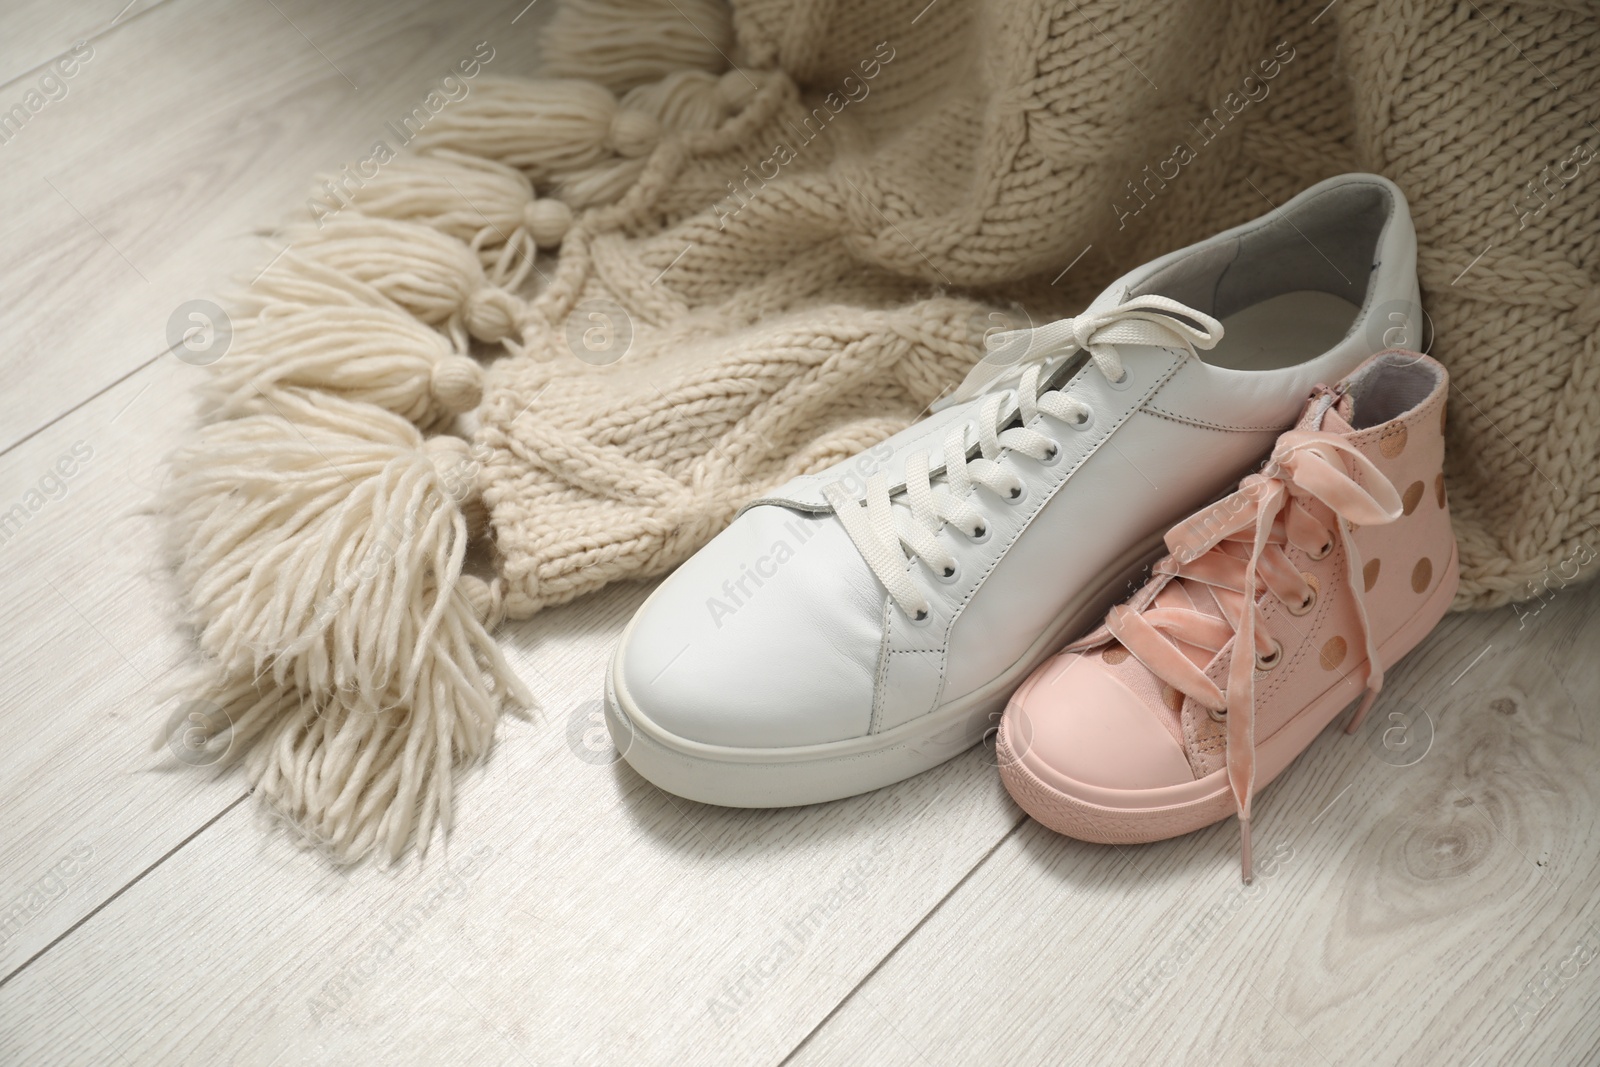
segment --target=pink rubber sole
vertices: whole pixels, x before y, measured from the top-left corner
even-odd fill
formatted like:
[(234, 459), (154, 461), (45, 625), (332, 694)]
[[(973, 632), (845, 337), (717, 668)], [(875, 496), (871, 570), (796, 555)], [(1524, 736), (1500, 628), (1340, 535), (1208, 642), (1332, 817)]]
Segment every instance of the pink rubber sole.
[[(1052, 774), (1050, 783), (1028, 766), (1025, 754), (1018, 752), (1010, 732), (1014, 717), (1006, 714), (996, 735), (996, 754), (1003, 783), (1014, 800), (1028, 815), (1053, 831), (1087, 842), (1108, 844), (1145, 843), (1181, 836), (1235, 815), (1235, 804), (1224, 769), (1183, 785), (1149, 790), (1109, 790)], [(1362, 692), (1362, 683), (1351, 673), (1324, 693), (1275, 733), (1257, 744), (1257, 791), (1273, 780)], [(1417, 613), (1379, 648), (1384, 664), (1393, 665), (1420, 644), (1446, 614), (1459, 584), (1457, 554), (1453, 551), (1442, 581)]]

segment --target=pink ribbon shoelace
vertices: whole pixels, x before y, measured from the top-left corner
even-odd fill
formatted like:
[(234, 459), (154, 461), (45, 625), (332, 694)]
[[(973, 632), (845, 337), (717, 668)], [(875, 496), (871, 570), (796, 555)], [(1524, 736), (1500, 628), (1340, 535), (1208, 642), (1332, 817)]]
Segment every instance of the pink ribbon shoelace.
[[(1361, 559), (1351, 536), (1351, 525), (1377, 525), (1394, 521), (1402, 514), (1401, 502), (1392, 484), (1346, 437), (1322, 431), (1295, 430), (1284, 433), (1264, 469), (1243, 479), (1236, 492), (1171, 529), (1165, 540), (1171, 554), (1158, 564), (1155, 572), (1208, 587), (1221, 615), (1148, 601), (1140, 608), (1120, 604), (1108, 615), (1107, 628), (1146, 668), (1226, 722), (1226, 768), (1240, 819), (1243, 879), (1248, 883), (1252, 875), (1250, 820), (1255, 774), (1255, 672), (1275, 667), (1283, 650), (1260, 623), (1262, 587), (1287, 605), (1290, 616), (1307, 615), (1315, 602), (1317, 591), (1285, 554), (1291, 544), (1320, 560), (1333, 550), (1335, 535), (1345, 552), (1347, 582), (1355, 604), (1366, 653), (1366, 695), (1346, 731), (1357, 729), (1382, 687), (1383, 675), (1365, 607)], [(1179, 642), (1217, 654), (1232, 641), (1234, 646), (1225, 692), (1177, 646)], [(1314, 499), (1331, 510), (1335, 534), (1307, 506)], [(1353, 464), (1356, 478), (1345, 468), (1344, 456)], [(1253, 647), (1254, 656), (1236, 653)]]

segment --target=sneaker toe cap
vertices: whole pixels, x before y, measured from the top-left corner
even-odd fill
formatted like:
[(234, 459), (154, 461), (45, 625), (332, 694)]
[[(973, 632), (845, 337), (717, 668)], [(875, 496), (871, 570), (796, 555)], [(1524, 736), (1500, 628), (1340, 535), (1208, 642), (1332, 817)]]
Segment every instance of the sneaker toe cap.
[(1167, 787), (1193, 781), (1194, 775), (1184, 751), (1172, 733), (1158, 720), (1156, 712), (1094, 657), (1067, 653), (1055, 658), (1032, 677), (1013, 698), (1006, 712), (1008, 739), (1017, 758), (1045, 783), (1069, 793), (1078, 784), (1105, 790), (1139, 790)]
[(745, 512), (665, 581), (633, 620), (619, 648), (615, 676), (625, 708), (677, 738), (709, 745), (761, 749), (821, 744), (862, 736), (870, 730), (884, 596), (837, 522), (828, 516), (809, 516), (771, 505)]

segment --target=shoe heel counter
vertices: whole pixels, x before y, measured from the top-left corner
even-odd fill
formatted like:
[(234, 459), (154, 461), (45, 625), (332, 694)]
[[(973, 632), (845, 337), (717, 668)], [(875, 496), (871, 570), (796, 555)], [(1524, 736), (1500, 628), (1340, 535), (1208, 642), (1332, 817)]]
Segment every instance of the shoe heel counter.
[(1426, 316), (1423, 309), (1417, 267), (1417, 246), (1414, 224), (1403, 190), (1387, 179), (1372, 175), (1373, 180), (1381, 185), (1390, 199), (1390, 213), (1379, 234), (1377, 247), (1374, 251), (1374, 277), (1363, 313), (1376, 335), (1369, 337), (1373, 351), (1391, 348), (1421, 350), (1426, 342), (1425, 331)]
[(1366, 439), (1361, 446), (1395, 488), (1401, 499), (1402, 513), (1396, 522), (1357, 529), (1355, 542), (1362, 555), (1361, 574), (1357, 576), (1375, 632), (1380, 642), (1408, 623), (1442, 585), (1457, 582), (1457, 553), (1443, 477), (1444, 433), (1448, 395), (1448, 381), (1443, 379), (1427, 398), (1403, 415), (1362, 434)]

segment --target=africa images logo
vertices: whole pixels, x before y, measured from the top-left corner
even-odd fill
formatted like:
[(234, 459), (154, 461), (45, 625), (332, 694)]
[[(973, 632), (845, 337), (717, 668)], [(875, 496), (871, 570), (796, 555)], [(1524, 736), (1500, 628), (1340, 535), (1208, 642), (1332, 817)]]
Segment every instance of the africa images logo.
[(1112, 205), (1120, 230), (1125, 228), (1128, 219), (1138, 214), (1181, 173), (1182, 169), (1196, 160), (1203, 149), (1222, 136), (1228, 125), (1252, 104), (1264, 101), (1271, 92), (1270, 82), (1297, 56), (1296, 49), (1286, 41), (1277, 43), (1270, 58), (1261, 60), (1253, 71), (1242, 78), (1238, 89), (1225, 94), (1221, 106), (1212, 108), (1197, 126), (1192, 120), (1189, 125), (1196, 135), (1194, 139), (1178, 142), (1169, 156), (1143, 168), (1141, 181), (1127, 180), (1128, 195)]
[(70, 91), (70, 80), (80, 72), (80, 66), (86, 64), (95, 56), (94, 47), (81, 39), (68, 51), (47, 64), (34, 86), (24, 92), (19, 102), (0, 112), (0, 145), (9, 144), (35, 116), (46, 108), (65, 99)]
[(872, 56), (856, 64), (855, 73), (844, 77), (837, 90), (826, 93), (821, 103), (802, 119), (799, 126), (786, 119), (784, 123), (795, 136), (793, 141), (777, 140), (770, 155), (756, 163), (754, 174), (748, 164), (742, 168), (743, 176), (739, 182), (727, 181), (728, 194), (712, 206), (720, 229), (761, 194), (770, 182), (775, 181), (786, 167), (793, 163), (804, 149), (824, 133), (831, 122), (853, 104), (860, 104), (871, 92), (870, 84), (897, 55), (894, 47), (885, 41), (878, 44)]
[(383, 137), (377, 138), (367, 156), (352, 164), (346, 163), (337, 174), (323, 180), (324, 199), (311, 198), (307, 202), (307, 210), (320, 228), (327, 220), (353, 203), (355, 195), (368, 181), (376, 179), (382, 168), (397, 158), (396, 146), (404, 148), (448, 105), (465, 100), (471, 91), (471, 82), (495, 56), (495, 50), (486, 42), (480, 42), (470, 57), (461, 60), (426, 93), (421, 102), (396, 121), (387, 122)]

